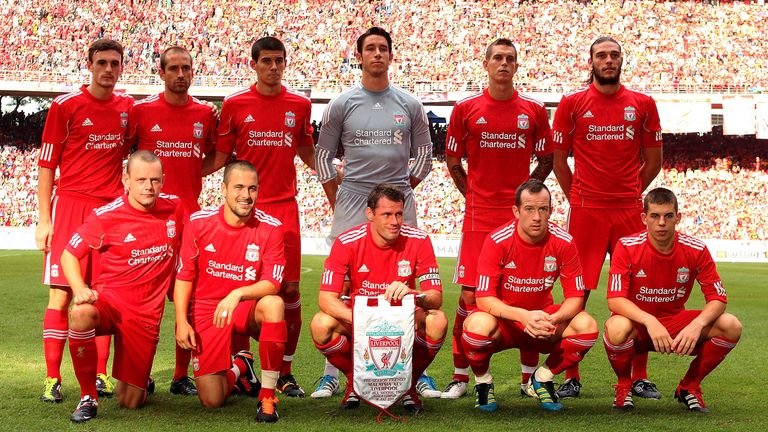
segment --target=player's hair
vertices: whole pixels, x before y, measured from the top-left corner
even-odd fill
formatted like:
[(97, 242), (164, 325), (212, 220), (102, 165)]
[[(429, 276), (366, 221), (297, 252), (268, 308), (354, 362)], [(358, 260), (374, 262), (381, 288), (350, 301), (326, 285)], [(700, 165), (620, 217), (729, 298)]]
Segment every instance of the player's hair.
[(655, 204), (659, 205), (666, 204), (673, 204), (675, 212), (678, 212), (678, 201), (674, 192), (666, 188), (658, 187), (648, 192), (643, 201), (643, 209), (644, 213), (648, 212), (650, 204)]
[(250, 162), (243, 160), (235, 160), (227, 165), (224, 170), (223, 177), (223, 182), (226, 186), (228, 184), (231, 176), (231, 172), (236, 169), (246, 171), (252, 172), (258, 176), (257, 170)]
[(517, 54), (517, 50), (514, 44), (510, 39), (506, 38), (499, 38), (489, 44), (486, 50), (485, 55), (486, 60), (490, 59), (491, 54), (493, 47), (498, 46), (503, 46), (512, 47), (515, 51), (516, 56)]
[(126, 172), (130, 175), (131, 171), (131, 167), (136, 160), (147, 163), (151, 163), (155, 162), (160, 163), (162, 171), (162, 163), (159, 157), (152, 152), (148, 150), (138, 150), (130, 155), (127, 160), (126, 168)]
[(164, 71), (167, 65), (167, 55), (174, 53), (182, 53), (186, 54), (190, 59), (190, 65), (193, 65), (192, 57), (188, 50), (181, 46), (175, 45), (165, 49), (161, 54), (160, 59), (160, 69)]
[(267, 50), (272, 51), (282, 51), (283, 57), (287, 56), (285, 45), (278, 39), (270, 36), (266, 36), (261, 38), (257, 40), (252, 44), (251, 51), (251, 56), (254, 61), (258, 61), (261, 51)]
[(541, 192), (542, 190), (546, 190), (550, 197), (549, 200), (551, 205), (551, 193), (547, 186), (543, 182), (538, 179), (530, 178), (519, 186), (516, 191), (515, 200), (516, 206), (520, 207), (522, 203), (522, 193), (527, 190), (529, 193), (534, 194)]
[(391, 35), (384, 29), (380, 27), (375, 26), (370, 28), (365, 32), (358, 37), (356, 42), (357, 52), (362, 54), (364, 42), (367, 37), (376, 35), (384, 37), (386, 39), (388, 47), (390, 53), (392, 53), (392, 42)]
[[(615, 39), (609, 36), (603, 36), (595, 40), (590, 46), (590, 60), (594, 53), (594, 47), (599, 44), (606, 42), (610, 42), (614, 43), (619, 46), (619, 50), (621, 53), (622, 49), (621, 44)], [(590, 68), (590, 74), (585, 84), (591, 84), (594, 80), (594, 72), (592, 68)]]
[(401, 202), (405, 205), (405, 198), (404, 193), (393, 185), (384, 183), (385, 184), (379, 184), (374, 187), (369, 194), (367, 200), (367, 207), (371, 209), (372, 211), (376, 209), (381, 198), (384, 197), (394, 202)]
[(93, 57), (96, 52), (107, 51), (112, 50), (117, 51), (120, 55), (121, 63), (123, 62), (124, 50), (122, 45), (118, 42), (114, 40), (108, 39), (98, 39), (89, 46), (88, 53), (88, 61), (93, 63)]

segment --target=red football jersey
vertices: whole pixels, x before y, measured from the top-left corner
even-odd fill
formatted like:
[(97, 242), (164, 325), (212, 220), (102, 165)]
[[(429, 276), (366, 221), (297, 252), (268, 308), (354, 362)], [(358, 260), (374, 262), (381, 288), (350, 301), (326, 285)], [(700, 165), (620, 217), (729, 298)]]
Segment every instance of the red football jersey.
[(310, 121), (311, 101), (304, 96), (288, 90), (283, 86), (280, 94), (276, 96), (263, 96), (252, 86), (226, 97), (223, 103), (218, 130), (217, 151), (229, 154), (235, 151), (238, 159), (247, 160), (255, 166), (258, 172), (260, 185), (257, 203), (265, 203), (294, 199), (297, 193), (296, 172), (294, 162), (297, 147), (314, 145), (312, 137), (313, 131)]
[(400, 281), (412, 289), (417, 289), (416, 281), (418, 277), (420, 290), (443, 290), (431, 241), (427, 233), (409, 225), (402, 225), (400, 234), (394, 245), (382, 248), (375, 244), (372, 238), (370, 222), (351, 229), (338, 236), (325, 263), (321, 283), (320, 290), (341, 293), (346, 275), (351, 280), (350, 298), (357, 295), (370, 296), (383, 295), (390, 283)]
[(605, 95), (591, 85), (586, 88), (563, 96), (554, 116), (553, 133), (555, 149), (573, 152), (575, 164), (573, 180), (569, 199), (571, 206), (578, 206), (598, 208), (630, 208), (636, 206), (642, 192), (639, 174), (641, 165), (640, 152), (643, 147), (662, 147), (662, 137), (660, 121), (655, 101), (649, 96), (621, 87), (617, 94)]
[(133, 103), (133, 98), (124, 94), (114, 93), (108, 100), (100, 100), (92, 96), (83, 85), (78, 91), (57, 97), (50, 106), (43, 133), (38, 166), (60, 171), (56, 193), (62, 195), (70, 194), (106, 200), (111, 200), (121, 195), (125, 189), (121, 181), (123, 168), (122, 163), (129, 149), (124, 140), (128, 121), (128, 113)]
[(508, 220), (515, 201), (516, 188), (529, 178), (532, 155), (541, 156), (553, 153), (551, 131), (544, 103), (515, 92), (511, 99), (502, 101), (493, 99), (486, 89), (481, 93), (462, 100), (456, 103), (452, 112), (446, 139), (446, 155), (462, 158), (466, 156), (468, 165), (466, 192), (466, 205), (463, 231), (478, 231), (489, 232)]
[(168, 290), (179, 250), (183, 225), (186, 215), (179, 199), (174, 196), (160, 194), (154, 207), (148, 212), (137, 210), (129, 204), (127, 195), (123, 195), (111, 203), (96, 209), (74, 233), (66, 249), (80, 260), (93, 249), (100, 250), (101, 271), (94, 285), (104, 292), (110, 291), (133, 306), (136, 313), (159, 320), (163, 312), (165, 296)]
[(484, 297), (495, 296), (508, 305), (529, 310), (540, 310), (553, 304), (552, 288), (556, 280), (560, 278), (565, 298), (584, 297), (584, 288), (582, 270), (575, 245), (570, 235), (563, 229), (553, 223), (549, 223), (547, 237), (535, 244), (526, 243), (518, 234), (516, 219), (492, 231), (486, 238), (478, 261), (476, 297)]
[(186, 105), (179, 106), (171, 105), (165, 100), (164, 93), (159, 93), (136, 103), (130, 112), (127, 140), (130, 144), (138, 143), (138, 149), (151, 151), (161, 158), (165, 179), (162, 191), (178, 196), (190, 212), (199, 210), (198, 198), (202, 188), (202, 157), (214, 150), (216, 119), (210, 107), (200, 100), (190, 97)]
[(725, 290), (709, 250), (703, 242), (693, 237), (677, 232), (673, 249), (669, 254), (663, 254), (656, 250), (647, 238), (647, 231), (623, 238), (617, 243), (611, 259), (607, 297), (626, 297), (643, 310), (657, 317), (673, 315), (685, 309), (685, 304), (689, 297), (695, 280), (699, 282), (706, 301), (718, 300), (727, 303)]
[(176, 278), (185, 281), (196, 281), (193, 293), (193, 301), (210, 306), (216, 304), (233, 290), (240, 287), (251, 285), (262, 280), (268, 280), (278, 287), (282, 284), (285, 262), (282, 225), (278, 220), (255, 208), (253, 214), (246, 225), (239, 227), (232, 227), (224, 220), (223, 206), (218, 209), (198, 211), (192, 215), (186, 227), (182, 243), (179, 266)]

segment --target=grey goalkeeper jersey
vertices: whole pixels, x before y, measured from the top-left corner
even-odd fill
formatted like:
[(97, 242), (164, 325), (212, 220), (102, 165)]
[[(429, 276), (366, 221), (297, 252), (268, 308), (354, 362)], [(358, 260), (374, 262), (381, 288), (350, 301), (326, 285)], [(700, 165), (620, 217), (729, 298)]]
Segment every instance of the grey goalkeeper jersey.
[[(391, 85), (382, 92), (370, 92), (359, 84), (331, 101), (324, 112), (320, 134), (316, 150), (316, 167), (321, 184), (333, 179), (337, 175), (332, 161), (340, 144), (344, 146), (344, 177), (340, 188), (366, 195), (375, 184), (389, 183), (409, 190), (409, 174), (421, 180), (430, 172), (432, 163), (432, 145), (427, 117), (422, 104), (413, 96), (399, 88)], [(409, 169), (408, 163), (412, 156), (414, 161)]]

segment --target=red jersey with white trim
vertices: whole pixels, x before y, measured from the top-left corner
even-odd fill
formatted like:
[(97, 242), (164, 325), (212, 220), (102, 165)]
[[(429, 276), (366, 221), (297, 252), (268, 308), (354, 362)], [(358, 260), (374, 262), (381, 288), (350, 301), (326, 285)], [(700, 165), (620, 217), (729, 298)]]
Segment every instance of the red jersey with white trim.
[(179, 106), (170, 104), (165, 100), (164, 93), (159, 93), (136, 103), (130, 112), (127, 140), (130, 144), (138, 143), (138, 150), (150, 150), (161, 159), (165, 176), (162, 192), (173, 194), (179, 197), (190, 212), (199, 210), (198, 198), (202, 188), (202, 160), (205, 154), (211, 153), (215, 147), (216, 127), (216, 120), (211, 108), (198, 99), (190, 97), (187, 103)]
[[(346, 231), (337, 237), (325, 262), (324, 271), (322, 276), (320, 290), (341, 293), (346, 275), (351, 280), (350, 298), (358, 295), (369, 296), (383, 295), (387, 288), (392, 282), (399, 281), (413, 289), (442, 291), (442, 285), (431, 240), (427, 233), (409, 225), (402, 225), (400, 234), (393, 246), (381, 247), (374, 243), (369, 222)], [(416, 280), (420, 281), (417, 289)]]
[(611, 261), (607, 298), (622, 297), (627, 298), (643, 310), (657, 317), (673, 315), (685, 309), (685, 304), (690, 296), (694, 281), (698, 281), (706, 301), (718, 300), (727, 303), (726, 292), (708, 248), (702, 241), (690, 236), (677, 232), (672, 251), (665, 254), (656, 250), (647, 237), (647, 232), (643, 232), (623, 238), (617, 243)]
[(124, 139), (128, 121), (128, 113), (134, 101), (132, 97), (121, 93), (113, 93), (108, 100), (96, 99), (88, 91), (84, 84), (78, 91), (57, 97), (50, 106), (43, 133), (38, 166), (54, 170), (58, 167), (60, 171), (56, 193), (60, 195), (70, 195), (107, 200), (113, 200), (125, 191), (121, 181), (123, 168), (122, 163), (129, 150)]
[(100, 250), (101, 272), (93, 286), (100, 287), (101, 292), (111, 292), (135, 307), (133, 311), (137, 314), (159, 320), (163, 312), (165, 297), (169, 287), (181, 242), (182, 230), (186, 215), (179, 199), (171, 195), (160, 194), (151, 210), (146, 212), (135, 209), (129, 203), (127, 195), (123, 195), (111, 203), (96, 209), (74, 233), (66, 249), (80, 260), (93, 249)]
[(313, 146), (313, 129), (310, 122), (311, 101), (304, 96), (289, 90), (283, 86), (280, 94), (275, 96), (266, 96), (259, 93), (255, 85), (226, 97), (223, 104), (218, 129), (217, 151), (228, 154), (235, 152), (238, 159), (247, 160), (255, 166), (259, 175), (260, 186), (257, 203), (267, 203), (295, 199), (297, 193), (296, 172), (294, 162), (297, 147)]
[(223, 206), (218, 209), (202, 210), (191, 215), (183, 238), (176, 278), (185, 281), (196, 281), (192, 296), (194, 302), (210, 305), (215, 305), (232, 291), (237, 288), (254, 284), (265, 279), (279, 288), (282, 282), (285, 265), (282, 223), (278, 220), (255, 208), (249, 221), (244, 226), (234, 227), (225, 222)]
[(569, 201), (572, 206), (599, 208), (631, 208), (636, 206), (642, 192), (640, 174), (641, 163), (640, 154), (642, 148), (662, 146), (662, 136), (659, 116), (655, 102), (650, 96), (621, 87), (615, 94), (606, 95), (598, 91), (592, 83), (589, 87), (563, 96), (554, 116), (553, 133), (555, 149), (573, 153), (575, 165)]
[(446, 155), (462, 158), (466, 155), (468, 164), (466, 194), (466, 205), (463, 231), (491, 231), (507, 220), (509, 212), (498, 212), (501, 208), (509, 210), (515, 203), (516, 188), (530, 177), (530, 164), (532, 155), (543, 156), (553, 152), (551, 130), (544, 104), (527, 96), (515, 92), (509, 100), (495, 100), (486, 89), (481, 93), (455, 103), (446, 137)]
[(544, 239), (535, 244), (526, 243), (517, 232), (517, 221), (513, 220), (491, 232), (486, 238), (478, 261), (476, 297), (497, 297), (508, 305), (529, 310), (540, 310), (553, 304), (552, 289), (556, 280), (560, 278), (565, 298), (584, 297), (584, 286), (582, 278), (582, 270), (576, 248), (572, 238), (564, 229), (552, 223), (548, 223), (548, 232)]

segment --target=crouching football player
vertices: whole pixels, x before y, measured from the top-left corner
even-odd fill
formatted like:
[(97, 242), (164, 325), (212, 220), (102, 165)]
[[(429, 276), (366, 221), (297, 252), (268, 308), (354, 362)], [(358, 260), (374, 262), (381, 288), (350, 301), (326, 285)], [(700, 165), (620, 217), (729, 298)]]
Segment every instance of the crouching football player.
[[(285, 264), (281, 222), (253, 207), (259, 190), (256, 169), (246, 161), (236, 161), (225, 167), (222, 190), (226, 202), (218, 209), (198, 211), (191, 216), (183, 239), (174, 293), (177, 341), (182, 348), (193, 350), (193, 368), (200, 401), (205, 407), (213, 408), (222, 406), (237, 384), (249, 395), (259, 397), (256, 422), (276, 422), (278, 418), (275, 390), (283, 357), (287, 333), (284, 317), (284, 303), (278, 295)], [(260, 385), (253, 369), (253, 355), (247, 351), (241, 351), (231, 358), (232, 339), (235, 335), (252, 337), (259, 341), (259, 355), (262, 379)]]
[[(433, 360), (441, 347), (447, 331), (447, 319), (440, 309), (442, 302), (442, 286), (431, 241), (427, 233), (403, 223), (405, 196), (401, 190), (391, 185), (382, 184), (375, 186), (368, 196), (366, 214), (369, 222), (348, 230), (337, 237), (326, 261), (319, 294), (320, 310), (311, 321), (311, 332), (314, 343), (324, 356), (347, 376), (347, 388), (342, 404), (343, 410), (359, 407), (359, 399), (352, 389), (352, 308), (340, 299), (346, 276), (351, 282), (349, 297), (383, 295), (389, 301), (400, 301), (405, 295), (425, 294), (416, 300), (415, 335), (413, 350), (413, 382), (410, 390), (403, 398), (403, 405), (413, 415), (425, 411), (415, 388), (418, 378)], [(415, 289), (418, 278), (419, 290)]]
[[(675, 397), (692, 412), (709, 412), (702, 398), (701, 381), (715, 369), (735, 346), (741, 336), (742, 326), (737, 318), (726, 312), (726, 293), (709, 251), (702, 241), (679, 232), (675, 228), (680, 219), (676, 196), (668, 189), (658, 188), (649, 192), (644, 199), (644, 208), (641, 217), (647, 229), (640, 233), (620, 239), (616, 246), (609, 273), (608, 305), (613, 315), (605, 323), (604, 343), (611, 364), (618, 377), (614, 407), (623, 410), (632, 409), (631, 374), (632, 359), (636, 354), (650, 351), (696, 356), (676, 389)], [(707, 303), (702, 310), (685, 310), (685, 304), (690, 296), (694, 280), (698, 281)]]
[[(556, 412), (562, 408), (553, 385), (554, 376), (581, 361), (595, 342), (598, 334), (596, 321), (586, 312), (582, 310), (584, 289), (579, 258), (571, 236), (561, 228), (549, 222), (551, 211), (551, 196), (546, 186), (539, 180), (532, 179), (523, 183), (516, 191), (516, 204), (513, 208), (515, 219), (491, 232), (484, 242), (478, 263), (476, 293), (478, 310), (471, 313), (465, 321), (462, 342), (475, 377), (476, 408), (489, 412), (497, 411), (498, 406), (495, 400), (493, 378), (490, 372), (490, 358), (494, 353), (513, 348), (550, 354), (543, 364), (532, 373), (531, 383), (543, 409)], [(561, 305), (553, 304), (552, 287), (559, 276), (565, 297)]]

